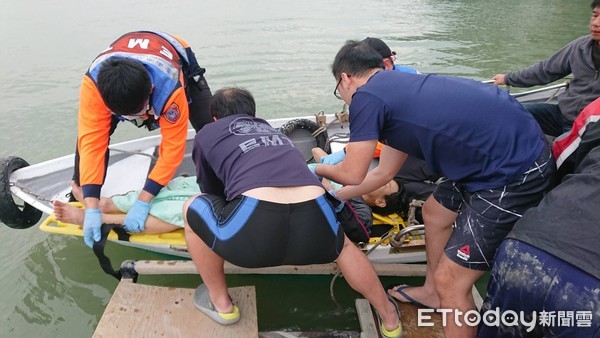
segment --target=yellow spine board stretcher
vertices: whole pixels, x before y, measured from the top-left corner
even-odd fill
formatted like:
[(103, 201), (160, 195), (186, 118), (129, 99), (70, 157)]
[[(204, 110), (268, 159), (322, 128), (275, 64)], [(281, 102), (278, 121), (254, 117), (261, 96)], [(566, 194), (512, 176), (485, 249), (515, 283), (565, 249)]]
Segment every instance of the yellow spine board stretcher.
[[(150, 234), (130, 233), (129, 242), (136, 243), (162, 245), (186, 246), (185, 236), (183, 229), (178, 229), (171, 232), (159, 234)], [(57, 221), (53, 212), (44, 220), (40, 226), (40, 230), (46, 232), (55, 234), (68, 235), (83, 236), (82, 226), (73, 224)], [(384, 225), (393, 227), (387, 232), (398, 233), (400, 229), (406, 227), (406, 224), (402, 217), (396, 214), (392, 214), (387, 216), (383, 216), (373, 213), (373, 227)], [(109, 234), (108, 239), (114, 241), (119, 240), (117, 235), (113, 230)], [(378, 243), (382, 237), (371, 237), (369, 241), (371, 245)], [(388, 237), (379, 245), (386, 246), (390, 244), (392, 237)], [(422, 239), (421, 236), (414, 236), (410, 235), (405, 241), (409, 241), (412, 239)], [(74, 202), (69, 204), (79, 207), (84, 207), (81, 203)]]
[[(393, 227), (387, 232), (389, 233), (396, 234), (402, 229), (406, 227), (407, 225), (403, 218), (399, 215), (395, 213), (385, 216), (373, 213), (373, 227), (384, 225)], [(406, 244), (412, 240), (417, 239), (421, 240), (425, 238), (420, 235), (411, 235), (405, 237), (404, 243)], [(377, 244), (385, 235), (379, 237), (371, 237), (368, 244), (372, 245)], [(384, 240), (380, 244), (381, 246), (385, 246), (389, 245), (393, 237), (392, 235)]]
[[(136, 243), (163, 245), (168, 245), (185, 246), (186, 243), (183, 229), (178, 229), (167, 233), (157, 234), (150, 234), (130, 233), (129, 242)], [(83, 236), (82, 226), (80, 225), (65, 223), (56, 220), (54, 213), (52, 213), (44, 220), (40, 226), (40, 230), (46, 232), (55, 234), (68, 235)], [(115, 241), (119, 240), (117, 234), (113, 231), (111, 231), (108, 236), (109, 240)], [(72, 205), (79, 207), (83, 207), (82, 203), (69, 203)]]

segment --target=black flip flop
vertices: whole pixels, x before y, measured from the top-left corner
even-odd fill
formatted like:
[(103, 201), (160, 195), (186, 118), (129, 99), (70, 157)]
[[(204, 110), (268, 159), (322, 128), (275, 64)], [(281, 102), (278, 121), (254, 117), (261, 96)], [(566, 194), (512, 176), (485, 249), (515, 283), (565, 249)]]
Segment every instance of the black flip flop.
[(420, 302), (414, 299), (407, 294), (403, 291), (401, 291), (405, 289), (415, 287), (407, 285), (403, 286), (394, 286), (390, 288), (386, 289), (396, 292), (409, 301), (403, 301), (396, 298), (392, 296), (397, 302), (402, 303), (410, 303), (418, 306), (423, 308), (432, 309), (436, 310), (435, 309)]

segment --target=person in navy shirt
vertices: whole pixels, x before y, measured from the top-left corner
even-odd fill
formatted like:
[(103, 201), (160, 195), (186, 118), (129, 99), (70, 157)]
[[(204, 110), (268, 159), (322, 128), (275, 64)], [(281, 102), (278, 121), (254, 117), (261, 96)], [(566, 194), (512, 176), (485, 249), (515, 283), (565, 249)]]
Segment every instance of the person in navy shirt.
[(388, 299), (384, 289), (367, 257), (345, 236), (330, 202), (325, 199), (326, 190), (307, 167), (303, 156), (290, 139), (263, 120), (255, 117), (255, 102), (249, 91), (239, 88), (225, 88), (216, 92), (211, 102), (210, 111), (216, 121), (205, 125), (196, 136), (192, 156), (196, 165), (198, 182), (203, 193), (188, 200), (184, 206), (186, 240), (190, 254), (204, 282), (195, 292), (195, 306), (220, 324), (232, 324), (239, 320), (239, 312), (228, 295), (223, 268), (224, 259), (238, 266), (253, 268), (286, 265), (301, 265), (327, 263), (335, 260), (351, 286), (369, 300), (382, 318), (381, 330), (389, 337), (399, 337), (402, 332), (397, 309)]
[[(505, 91), (473, 80), (443, 76), (384, 71), (380, 54), (365, 43), (349, 40), (337, 54), (332, 65), (332, 72), (337, 82), (334, 93), (349, 105), (350, 139), (344, 160), (336, 165), (318, 164), (315, 173), (347, 186), (337, 192), (339, 198), (346, 199), (376, 189), (389, 181), (399, 171), (408, 155), (423, 159), (429, 170), (444, 177), (423, 207), (427, 257), (426, 281), (422, 287), (395, 287), (387, 291), (399, 301), (439, 308), (457, 309), (464, 313), (476, 308), (470, 292), (474, 282), (490, 269), (497, 247), (526, 209), (538, 204), (549, 187), (555, 164), (540, 127), (529, 113)], [(455, 322), (453, 314), (448, 314), (444, 332), (447, 337), (474, 337), (477, 327)], [(367, 172), (378, 140), (384, 143), (378, 166)]]

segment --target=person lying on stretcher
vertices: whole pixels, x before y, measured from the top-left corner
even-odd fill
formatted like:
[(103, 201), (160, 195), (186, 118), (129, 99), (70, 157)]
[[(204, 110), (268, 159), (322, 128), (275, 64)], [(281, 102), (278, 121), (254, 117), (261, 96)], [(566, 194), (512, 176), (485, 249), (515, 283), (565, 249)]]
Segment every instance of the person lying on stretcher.
[[(425, 201), (435, 188), (440, 176), (432, 173), (426, 166), (425, 162), (420, 159), (412, 157), (408, 157), (403, 166), (393, 179), (383, 186), (373, 191), (362, 196), (367, 205), (369, 205), (374, 213), (385, 216), (394, 213), (396, 213), (404, 217), (408, 211), (410, 202), (415, 199)], [(312, 149), (312, 155), (317, 163), (336, 164), (342, 161), (345, 156), (345, 151), (342, 150), (328, 154), (320, 148), (317, 147)], [(378, 159), (382, 144), (378, 143), (376, 150), (373, 156), (374, 159)], [(326, 186), (327, 190), (334, 189), (338, 189), (342, 186), (332, 181), (333, 184), (331, 188)], [(325, 185), (331, 183), (324, 179), (323, 184)]]
[[(182, 210), (184, 202), (192, 196), (200, 194), (200, 190), (195, 176), (191, 176), (185, 177), (181, 176), (173, 179), (164, 187), (160, 191), (152, 201), (150, 205), (149, 217), (147, 218), (141, 231), (136, 231), (136, 229), (129, 229), (125, 225), (125, 230), (129, 232), (137, 232), (145, 234), (157, 234), (169, 232), (183, 227), (183, 219)], [(139, 195), (139, 191), (132, 191), (122, 195), (115, 195), (111, 197), (101, 197), (99, 207), (102, 214), (102, 222), (108, 224), (123, 224), (127, 212), (132, 206)], [(82, 225), (85, 213), (83, 209), (77, 207), (69, 204), (58, 201), (53, 201), (55, 219), (61, 222)], [(72, 194), (79, 202), (83, 197), (81, 188), (73, 190)]]
[[(186, 177), (177, 177), (171, 180), (168, 185), (161, 189), (155, 198), (151, 201), (149, 215), (142, 229), (131, 229), (124, 225), (125, 230), (131, 233), (154, 234), (164, 233), (183, 228), (183, 218), (182, 211), (184, 202), (191, 197), (201, 193), (198, 185), (196, 175)], [(102, 216), (102, 222), (108, 224), (123, 224), (127, 212), (132, 206), (140, 191), (132, 191), (124, 194), (101, 198), (99, 206)], [(83, 225), (85, 213), (84, 209), (59, 201), (53, 201), (55, 219), (61, 222), (72, 224)], [(366, 206), (367, 211), (354, 204), (355, 211), (364, 223), (372, 223), (371, 210)], [(79, 202), (83, 197), (81, 189), (73, 189), (73, 197)], [(357, 241), (349, 234), (352, 240)], [(339, 221), (344, 223), (343, 218)]]
[[(171, 180), (168, 185), (163, 188), (151, 202), (149, 216), (144, 224), (144, 228), (140, 230), (124, 227), (125, 230), (131, 233), (152, 234), (164, 233), (183, 228), (183, 216), (182, 211), (184, 202), (191, 197), (201, 193), (195, 175), (186, 177), (177, 177)], [(127, 213), (137, 198), (139, 191), (132, 191), (125, 194), (101, 198), (99, 206), (102, 216), (102, 222), (106, 224), (123, 224)], [(72, 224), (83, 225), (85, 213), (84, 209), (59, 201), (53, 201), (55, 219), (61, 222)], [(342, 225), (344, 230), (352, 241), (357, 242), (364, 241), (364, 238), (357, 237), (351, 232), (357, 227), (349, 215), (343, 216), (339, 214), (337, 216)], [(372, 222), (371, 209), (353, 204), (355, 215), (368, 228)], [(81, 189), (74, 189), (72, 193), (74, 198), (79, 201), (82, 197)]]

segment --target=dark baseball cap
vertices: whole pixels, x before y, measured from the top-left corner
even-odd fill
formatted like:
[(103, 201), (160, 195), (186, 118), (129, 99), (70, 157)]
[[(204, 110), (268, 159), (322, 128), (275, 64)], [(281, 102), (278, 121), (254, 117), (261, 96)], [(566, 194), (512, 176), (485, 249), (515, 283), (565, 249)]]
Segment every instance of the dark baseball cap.
[(391, 50), (386, 43), (382, 41), (383, 40), (376, 38), (368, 37), (365, 39), (361, 41), (364, 42), (376, 51), (383, 57), (381, 58), (388, 58), (392, 56), (392, 55), (396, 55), (396, 52)]

